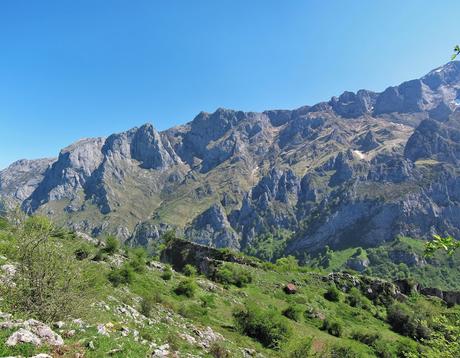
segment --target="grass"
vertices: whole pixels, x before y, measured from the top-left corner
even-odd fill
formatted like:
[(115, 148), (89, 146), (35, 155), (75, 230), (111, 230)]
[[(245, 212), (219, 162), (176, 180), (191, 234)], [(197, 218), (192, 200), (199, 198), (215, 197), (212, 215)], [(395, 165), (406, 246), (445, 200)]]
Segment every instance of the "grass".
[[(78, 351), (88, 357), (105, 357), (113, 350), (113, 357), (145, 357), (153, 351), (153, 343), (157, 346), (167, 343), (176, 351), (209, 357), (211, 355), (195, 344), (189, 343), (185, 335), (193, 336), (195, 330), (203, 330), (208, 327), (225, 338), (224, 344), (231, 357), (242, 357), (242, 348), (253, 349), (267, 357), (287, 357), (299, 343), (311, 341), (313, 351), (322, 351), (339, 346), (343, 349), (350, 347), (360, 357), (376, 357), (376, 348), (364, 342), (367, 332), (379, 332), (378, 343), (390, 347), (409, 346), (415, 345), (430, 350), (427, 346), (393, 332), (385, 319), (385, 307), (362, 299), (365, 304), (352, 307), (347, 300), (348, 294), (341, 292), (338, 301), (329, 301), (324, 296), (330, 286), (322, 280), (322, 275), (303, 267), (286, 270), (280, 264), (262, 265), (255, 267), (243, 266), (252, 279), (239, 287), (230, 281), (225, 283), (211, 282), (204, 276), (187, 277), (174, 271), (170, 280), (163, 280), (163, 269), (151, 268), (133, 272), (131, 282), (114, 287), (106, 277), (113, 270), (109, 261), (94, 262), (89, 259), (81, 261), (87, 276), (91, 278), (93, 285), (87, 308), (81, 317), (90, 327), (82, 331), (75, 324), (68, 322), (62, 333), (74, 328), (76, 332), (75, 336), (65, 339), (66, 345), (54, 354), (59, 357), (73, 357)], [(287, 325), (290, 335), (272, 349), (238, 331), (234, 318), (234, 311), (253, 301), (262, 312), (268, 311)], [(429, 312), (434, 316), (460, 315), (459, 307), (449, 308), (420, 296), (412, 296), (406, 304), (413, 311)], [(30, 356), (39, 352), (53, 353), (53, 349), (49, 347), (36, 348), (28, 345), (20, 345), (16, 347), (6, 347), (4, 343), (12, 331), (4, 330), (0, 332), (0, 356)], [(148, 299), (151, 304), (149, 311), (151, 318), (139, 319), (122, 312), (120, 308), (131, 306), (141, 312), (143, 299)], [(13, 245), (9, 233), (0, 231), (0, 254), (10, 257)], [(193, 296), (178, 295), (173, 292), (183, 280), (193, 280), (196, 284)], [(330, 264), (337, 268), (355, 254), (355, 249), (342, 252), (334, 252)], [(82, 245), (81, 241), (71, 236), (63, 238), (62, 248), (71, 254)], [(337, 337), (322, 329), (325, 319), (331, 322), (342, 322), (341, 335)], [(422, 248), (419, 242), (404, 238), (395, 243), (395, 247), (410, 246), (417, 250)], [(283, 291), (284, 284), (294, 282), (298, 290), (296, 294), (288, 295)], [(110, 325), (109, 337), (98, 334), (96, 327), (100, 324)], [(295, 319), (288, 319), (281, 314), (289, 307), (296, 307)], [(235, 263), (225, 263), (238, 273), (243, 267)], [(123, 336), (122, 328), (131, 330), (127, 336)], [(97, 250), (94, 246), (90, 251), (89, 257), (95, 254)], [(360, 253), (363, 258), (369, 254), (369, 249)], [(129, 265), (129, 255), (125, 255), (125, 265)], [(136, 340), (133, 330), (140, 332)]]

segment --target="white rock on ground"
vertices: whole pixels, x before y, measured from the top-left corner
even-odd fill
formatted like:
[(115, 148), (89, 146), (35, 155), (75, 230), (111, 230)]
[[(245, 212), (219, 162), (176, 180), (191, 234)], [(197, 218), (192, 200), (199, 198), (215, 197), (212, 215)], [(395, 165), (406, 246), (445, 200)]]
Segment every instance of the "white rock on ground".
[(38, 336), (37, 336), (33, 333), (25, 329), (21, 328), (10, 336), (6, 342), (6, 345), (11, 346), (15, 346), (20, 343), (30, 343), (36, 346), (40, 345), (43, 343), (42, 342)]
[(152, 355), (151, 358), (165, 358), (169, 357), (169, 344), (165, 344), (161, 346), (160, 346), (156, 349), (155, 350)]
[(53, 331), (50, 327), (43, 323), (33, 319), (31, 319), (24, 322), (24, 327), (32, 332), (36, 335), (41, 339), (43, 343), (55, 346), (60, 346), (64, 344), (64, 342), (61, 336)]

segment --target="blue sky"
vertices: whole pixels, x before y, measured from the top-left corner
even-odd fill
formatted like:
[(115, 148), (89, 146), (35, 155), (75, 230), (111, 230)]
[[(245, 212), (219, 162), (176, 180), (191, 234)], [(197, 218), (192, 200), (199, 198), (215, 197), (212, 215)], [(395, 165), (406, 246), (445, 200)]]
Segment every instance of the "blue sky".
[(388, 86), (417, 77), (448, 61), (453, 46), (460, 41), (458, 18), (460, 1), (389, 0), (383, 1), (331, 1), (211, 0), (207, 1), (103, 0), (42, 0), (38, 1), (2, 0), (0, 7), (0, 169), (19, 158), (34, 158), (57, 155), (59, 149), (82, 137), (103, 136), (151, 121), (160, 130), (189, 121), (201, 110), (212, 111), (219, 107), (258, 111), (274, 108), (293, 108), (327, 99), (344, 91), (363, 88), (380, 91)]

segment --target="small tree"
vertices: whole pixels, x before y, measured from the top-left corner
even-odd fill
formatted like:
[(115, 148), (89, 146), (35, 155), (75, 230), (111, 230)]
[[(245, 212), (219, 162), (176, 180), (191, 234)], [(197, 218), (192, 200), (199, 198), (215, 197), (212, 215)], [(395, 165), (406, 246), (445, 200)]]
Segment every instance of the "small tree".
[(190, 277), (196, 276), (197, 272), (197, 269), (192, 265), (188, 264), (184, 266), (183, 271), (184, 275)]
[(197, 289), (197, 286), (195, 282), (191, 279), (187, 279), (182, 281), (178, 283), (178, 285), (174, 290), (174, 292), (178, 295), (182, 295), (191, 298), (194, 296)]
[(106, 240), (106, 245), (104, 249), (105, 252), (111, 255), (115, 253), (119, 250), (120, 244), (119, 240), (114, 236), (108, 236)]
[(162, 279), (166, 281), (170, 280), (172, 276), (173, 273), (171, 267), (172, 266), (166, 265), (161, 276)]
[(113, 270), (108, 273), (107, 279), (112, 283), (112, 285), (116, 287), (122, 284), (131, 284), (133, 280), (134, 274), (134, 272), (131, 266), (125, 264), (121, 268), (117, 268), (111, 269)]
[(247, 303), (244, 307), (234, 312), (233, 316), (235, 320), (235, 323), (240, 332), (259, 341), (263, 345), (270, 348), (278, 349), (283, 342), (289, 338), (292, 332), (284, 317), (281, 316), (275, 309), (271, 308), (263, 311), (258, 304), (252, 303)]
[(15, 259), (17, 263), (17, 271), (14, 278), (14, 286), (8, 287), (5, 293), (7, 303), (12, 311), (23, 313), (46, 322), (50, 322), (76, 314), (84, 306), (83, 301), (88, 288), (88, 283), (84, 280), (81, 268), (82, 263), (77, 261), (73, 253), (67, 252), (60, 241), (52, 236), (57, 229), (47, 218), (35, 216), (17, 224), (14, 232), (17, 242), (17, 253)]
[(302, 307), (298, 305), (289, 305), (287, 308), (282, 311), (282, 314), (286, 317), (292, 320), (299, 322), (301, 319), (302, 311)]
[(141, 273), (145, 271), (147, 262), (147, 252), (145, 249), (141, 248), (136, 248), (129, 251), (129, 255), (130, 259), (129, 264), (135, 272)]
[(327, 300), (334, 302), (336, 302), (340, 301), (340, 292), (335, 285), (330, 285), (332, 286), (329, 286), (324, 296)]

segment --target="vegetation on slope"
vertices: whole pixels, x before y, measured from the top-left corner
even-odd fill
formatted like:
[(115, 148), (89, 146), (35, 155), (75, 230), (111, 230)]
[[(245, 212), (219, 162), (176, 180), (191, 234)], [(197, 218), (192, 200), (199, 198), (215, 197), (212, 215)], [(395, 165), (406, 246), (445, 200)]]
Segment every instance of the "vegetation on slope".
[(399, 237), (395, 240), (373, 248), (352, 248), (334, 251), (326, 248), (324, 252), (318, 256), (309, 260), (308, 265), (318, 268), (327, 272), (356, 269), (353, 263), (359, 262), (364, 263), (361, 268), (361, 272), (367, 275), (379, 277), (392, 281), (402, 279), (410, 279), (424, 287), (434, 287), (446, 290), (460, 290), (460, 252), (447, 253), (443, 250), (433, 250), (431, 255), (425, 256), (427, 241), (404, 237)]
[[(282, 258), (273, 263), (247, 259), (248, 265), (231, 262), (217, 262), (205, 277), (202, 265), (183, 266), (183, 272), (176, 271), (138, 249), (121, 248), (110, 239), (106, 245), (89, 242), (57, 229), (43, 218), (30, 218), (15, 226), (3, 220), (0, 226), (0, 253), (4, 262), (20, 268), (22, 264), (19, 258), (26, 253), (31, 262), (29, 268), (40, 271), (41, 258), (23, 251), (21, 240), (41, 237), (39, 249), (46, 247), (62, 256), (61, 266), (51, 266), (47, 268), (56, 275), (58, 283), (77, 272), (83, 279), (78, 281), (87, 286), (69, 285), (66, 292), (76, 305), (59, 307), (55, 314), (49, 316), (47, 306), (28, 306), (19, 303), (31, 293), (18, 289), (15, 295), (4, 297), (0, 304), (3, 311), (13, 313), (16, 319), (37, 318), (51, 324), (58, 319), (65, 323), (55, 330), (64, 337), (65, 346), (56, 347), (21, 344), (9, 347), (4, 343), (16, 328), (11, 327), (0, 330), (0, 356), (30, 355), (40, 352), (47, 352), (59, 357), (73, 357), (77, 352), (87, 357), (126, 357), (159, 356), (159, 351), (179, 352), (180, 356), (203, 357), (240, 357), (255, 356), (274, 357), (435, 357), (457, 357), (460, 352), (460, 307), (447, 307), (442, 301), (414, 294), (400, 301), (390, 294), (372, 299), (366, 296), (366, 291), (352, 286), (353, 280), (364, 282), (371, 279), (344, 275), (339, 285), (315, 269), (299, 266), (293, 257)], [(20, 284), (28, 271), (18, 270), (9, 283)], [(53, 301), (61, 288), (57, 283), (58, 290), (50, 292), (45, 298)], [(227, 251), (223, 257), (231, 261), (232, 253)], [(177, 239), (171, 238), (167, 243), (170, 247)], [(245, 258), (240, 254), (234, 261)], [(3, 279), (3, 285), (9, 284)]]

